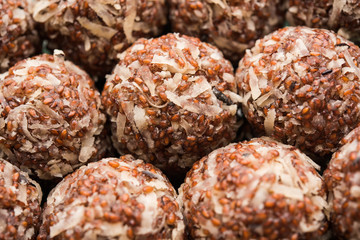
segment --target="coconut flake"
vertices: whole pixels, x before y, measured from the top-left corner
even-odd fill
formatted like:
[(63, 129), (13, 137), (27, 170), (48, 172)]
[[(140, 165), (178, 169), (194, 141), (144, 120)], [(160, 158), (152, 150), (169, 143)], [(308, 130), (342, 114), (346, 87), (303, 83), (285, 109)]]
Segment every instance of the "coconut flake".
[(62, 232), (67, 230), (65, 229), (70, 229), (76, 226), (80, 223), (84, 216), (85, 208), (84, 206), (78, 206), (69, 214), (63, 211), (62, 215), (66, 215), (66, 221), (64, 220), (59, 221), (52, 226), (50, 228), (50, 238), (53, 238), (60, 234)]
[(137, 106), (135, 106), (134, 109), (134, 121), (138, 130), (141, 130), (147, 127), (146, 114), (144, 109)]
[(243, 97), (239, 95), (234, 92), (227, 90), (226, 89), (223, 93), (230, 98), (233, 103), (242, 103), (243, 99)]
[[(157, 108), (162, 108), (168, 105), (168, 102), (164, 103), (166, 104), (160, 105), (159, 105), (153, 102), (153, 100), (146, 95), (148, 94), (145, 94), (140, 86), (135, 82), (131, 82), (131, 85), (129, 86), (135, 86), (140, 92), (144, 94), (145, 97), (149, 104), (150, 105)], [(117, 88), (121, 87), (121, 86), (120, 84), (115, 87)]]
[(281, 184), (274, 184), (271, 189), (274, 193), (281, 194), (287, 197), (288, 198), (297, 200), (302, 201), (304, 197), (303, 193), (300, 188), (286, 186)]
[(188, 95), (192, 98), (195, 98), (204, 92), (207, 91), (211, 90), (212, 88), (208, 81), (207, 80), (204, 76), (199, 76), (198, 80), (187, 89), (187, 91), (183, 92), (184, 95)]
[(196, 70), (192, 65), (186, 64), (186, 67), (182, 68), (176, 62), (173, 58), (169, 59), (171, 58), (162, 55), (156, 54), (155, 54), (152, 60), (153, 65), (154, 64), (158, 64), (163, 67), (161, 68), (166, 71), (167, 70), (171, 72), (172, 73), (193, 74), (195, 74)]
[(309, 50), (308, 49), (302, 39), (298, 38), (295, 43), (294, 48), (293, 47), (292, 52), (295, 56), (300, 57), (309, 56), (310, 54)]
[(125, 35), (128, 41), (129, 42), (133, 42), (134, 40), (132, 33), (134, 26), (136, 14), (136, 5), (137, 1), (126, 1), (126, 10), (124, 22), (123, 26)]
[(333, 5), (332, 10), (329, 17), (329, 27), (330, 25), (333, 29), (338, 23), (339, 16), (341, 13), (341, 12), (346, 4), (347, 0), (335, 0), (334, 2), (333, 0)]
[(86, 51), (90, 51), (91, 49), (91, 44), (90, 39), (88, 35), (84, 33), (84, 50)]
[(118, 139), (121, 140), (121, 139), (124, 135), (124, 131), (126, 122), (126, 116), (122, 114), (119, 112), (116, 119), (116, 123), (117, 127), (116, 125), (117, 131), (116, 129), (117, 133), (116, 134)]
[(264, 125), (265, 131), (267, 135), (271, 135), (272, 134), (274, 130), (274, 126), (276, 115), (276, 113), (275, 108), (271, 108), (268, 112), (266, 118), (265, 116)]
[(249, 70), (249, 83), (253, 100), (255, 100), (261, 95), (261, 91), (259, 87), (259, 81), (253, 69), (253, 67), (250, 67)]
[(182, 118), (180, 121), (180, 125), (185, 131), (188, 136), (192, 135), (193, 131), (193, 129), (191, 125), (184, 119)]
[(233, 80), (235, 79), (234, 75), (233, 75), (229, 73), (224, 73), (222, 76), (223, 80), (229, 83), (232, 83), (236, 82)]
[[(106, 222), (105, 220), (100, 226), (101, 229), (103, 233), (106, 233), (106, 236), (109, 237), (116, 237), (120, 235), (121, 235), (127, 231), (129, 227), (128, 226), (123, 224), (122, 222), (114, 223)], [(96, 237), (93, 239), (96, 239), (97, 235)], [(90, 238), (88, 239), (92, 239), (94, 238)]]
[(79, 155), (79, 161), (83, 163), (87, 162), (91, 157), (96, 150), (94, 146), (95, 138), (91, 136), (88, 136), (91, 134), (87, 134), (89, 135), (86, 135), (82, 142), (81, 147), (81, 149)]
[(174, 93), (169, 91), (165, 91), (165, 93), (168, 99), (175, 104), (181, 107), (183, 107), (183, 105), (182, 104), (187, 101), (188, 97), (184, 96), (178, 97), (180, 96), (178, 96)]
[[(271, 98), (274, 93), (273, 89), (272, 91), (271, 89), (269, 92), (265, 94), (258, 98), (255, 102), (257, 106), (263, 107), (269, 104), (270, 103), (276, 101)], [(270, 99), (270, 101), (266, 101), (268, 100)]]
[(13, 185), (13, 180), (12, 176), (14, 168), (11, 164), (5, 161), (2, 162), (5, 164), (3, 171), (4, 181), (4, 186), (8, 188), (9, 187)]
[(64, 22), (67, 23), (73, 23), (74, 21), (74, 16), (71, 9), (69, 8), (65, 11), (64, 16)]
[(62, 11), (66, 6), (67, 5), (63, 5), (63, 7), (58, 7), (51, 11), (47, 11), (47, 10), (51, 4), (56, 3), (59, 1), (57, 0), (54, 0), (50, 1), (37, 1), (33, 8), (31, 9), (32, 15), (35, 21), (42, 23), (46, 22), (47, 21), (52, 17), (56, 15)]
[[(16, 217), (20, 215), (23, 211), (21, 207), (19, 206), (15, 206), (14, 209), (14, 216), (16, 216)], [(5, 225), (6, 227), (6, 222)]]
[(223, 109), (218, 106), (205, 104), (198, 102), (196, 103), (191, 101), (191, 96), (178, 96), (174, 93), (169, 91), (165, 91), (165, 93), (168, 99), (175, 104), (188, 111), (200, 114), (204, 114), (210, 117), (213, 117), (217, 115), (223, 111)]
[(107, 26), (114, 26), (116, 23), (116, 19), (109, 13), (107, 9), (103, 3), (100, 3), (96, 1), (93, 1), (89, 2), (89, 5), (97, 14), (104, 22)]
[(220, 60), (224, 57), (222, 56), (221, 56), (220, 52), (217, 52), (217, 51), (213, 53), (209, 56), (212, 58), (216, 60)]
[(71, 162), (76, 162), (76, 161), (78, 157), (78, 155), (74, 153), (70, 152), (71, 153), (67, 152), (62, 153), (61, 155), (66, 161)]
[(351, 68), (353, 68), (355, 74), (358, 78), (359, 80), (360, 78), (360, 72), (359, 68), (355, 65), (349, 52), (347, 51), (349, 50), (345, 50), (344, 53), (343, 51), (345, 59)]
[(337, 52), (333, 50), (327, 48), (323, 48), (322, 51), (322, 55), (328, 58), (329, 59), (333, 59), (333, 57), (337, 56)]
[(228, 5), (226, 1), (216, 0), (210, 0), (208, 1), (218, 5), (219, 6), (224, 9), (228, 8)]
[[(144, 49), (145, 48), (144, 44), (134, 44), (131, 48), (131, 53), (133, 53)], [(132, 61), (131, 65), (133, 63)]]
[(114, 71), (114, 73), (118, 76), (119, 76), (122, 81), (128, 81), (128, 80), (132, 75), (132, 74), (128, 67), (121, 65), (117, 65)]
[(26, 206), (27, 204), (27, 198), (28, 196), (27, 191), (27, 187), (25, 185), (21, 184), (20, 184), (18, 188), (17, 199), (19, 201), (25, 204)]
[(149, 89), (151, 95), (153, 96), (157, 95), (156, 94), (155, 90), (156, 86), (153, 80), (153, 75), (148, 66), (142, 66), (138, 71), (140, 74), (141, 79), (142, 79)]
[(106, 27), (100, 24), (94, 23), (88, 20), (87, 18), (83, 17), (77, 17), (77, 21), (79, 22), (81, 26), (88, 30), (94, 35), (98, 37), (108, 39), (106, 40), (111, 40), (111, 39), (117, 32), (118, 31), (114, 29), (109, 27)]
[(39, 142), (39, 140), (33, 137), (29, 131), (28, 128), (28, 123), (26, 115), (23, 112), (22, 117), (22, 119), (20, 123), (20, 125), (23, 131), (25, 136), (30, 140), (34, 142)]
[(174, 77), (172, 78), (168, 78), (168, 79), (164, 81), (164, 85), (165, 85), (167, 90), (171, 92), (175, 91), (178, 87), (181, 82), (182, 76), (182, 74), (180, 73), (175, 73)]

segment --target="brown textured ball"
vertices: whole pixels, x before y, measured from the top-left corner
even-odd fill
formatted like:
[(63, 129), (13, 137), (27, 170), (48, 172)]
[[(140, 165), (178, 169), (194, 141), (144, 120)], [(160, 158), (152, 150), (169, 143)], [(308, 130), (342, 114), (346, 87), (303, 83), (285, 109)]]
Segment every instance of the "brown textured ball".
[(236, 76), (239, 91), (243, 97), (243, 109), (246, 117), (258, 134), (265, 134), (283, 142), (294, 145), (307, 152), (322, 155), (335, 152), (339, 145), (339, 141), (359, 123), (360, 115), (360, 88), (359, 84), (360, 74), (359, 64), (360, 60), (360, 51), (359, 47), (330, 31), (321, 29), (312, 29), (305, 27), (288, 27), (275, 32), (258, 41), (254, 48), (248, 50), (244, 58), (240, 61)]
[(165, 176), (150, 164), (145, 164), (142, 160), (138, 160), (127, 154), (119, 159), (108, 158), (81, 168), (69, 175), (52, 190), (47, 199), (42, 218), (42, 223), (38, 240), (51, 239), (72, 239), (76, 240), (87, 239), (167, 239), (181, 240), (184, 236), (184, 224), (178, 201), (176, 192)]
[(152, 37), (161, 34), (167, 21), (167, 9), (165, 5), (165, 0), (62, 0), (58, 1), (46, 0), (38, 0), (31, 11), (35, 20), (41, 24), (46, 36), (49, 40), (49, 47), (62, 49), (71, 60), (80, 65), (88, 72), (95, 76), (103, 76), (111, 72), (112, 68), (117, 64), (116, 58), (117, 54), (125, 50), (132, 43), (137, 39), (141, 37)]
[(40, 207), (42, 196), (42, 192), (39, 184), (29, 178), (28, 174), (19, 170), (19, 169), (3, 159), (0, 158), (0, 235), (0, 239), (13, 240), (32, 240), (36, 239), (40, 222), (41, 209)]
[(0, 73), (4, 72), (7, 70), (17, 62), (35, 53), (40, 46), (38, 34), (34, 27), (34, 22), (29, 12), (28, 5), (28, 1), (20, 0), (0, 0)]
[(305, 25), (309, 27), (322, 28), (330, 29), (338, 32), (338, 34), (356, 41), (360, 40), (360, 0), (319, 0), (315, 1), (311, 0), (287, 0), (287, 9), (286, 17), (291, 25)]
[(227, 58), (237, 63), (240, 59), (246, 49), (253, 46), (256, 40), (273, 31), (282, 26), (284, 21), (284, 13), (281, 0), (170, 0), (170, 17), (173, 31), (193, 36), (199, 37), (203, 41), (209, 42), (217, 46), (224, 54)]
[(315, 239), (324, 239), (328, 232), (328, 223), (325, 215), (328, 210), (326, 199), (325, 185), (321, 177), (316, 170), (317, 165), (309, 158), (294, 147), (282, 144), (268, 138), (255, 138), (250, 141), (229, 145), (216, 150), (196, 163), (188, 174), (183, 185), (179, 188), (179, 197), (183, 202), (183, 210), (188, 232), (195, 239)]
[(324, 177), (329, 191), (329, 201), (331, 208), (331, 219), (333, 231), (335, 235), (338, 239), (348, 239), (354, 240), (360, 238), (360, 169), (360, 129), (358, 126), (344, 138), (342, 142), (344, 144), (333, 156), (327, 168), (324, 173)]
[(131, 153), (144, 160), (152, 163), (163, 170), (170, 171), (172, 175), (178, 170), (189, 168), (197, 160), (218, 147), (226, 145), (235, 138), (239, 124), (236, 117), (238, 96), (236, 90), (232, 67), (229, 61), (225, 60), (218, 49), (195, 38), (173, 34), (169, 34), (155, 39), (140, 39), (131, 47), (120, 55), (120, 62), (115, 68), (112, 75), (108, 76), (102, 95), (102, 102), (111, 120), (112, 138), (114, 145), (121, 154)]
[(88, 162), (100, 159), (105, 153), (108, 145), (104, 133), (105, 114), (101, 110), (100, 93), (94, 88), (94, 83), (85, 72), (70, 62), (64, 60), (63, 52), (58, 51), (54, 56), (46, 54), (20, 61), (6, 73), (0, 75), (0, 148), (10, 162), (24, 170), (36, 174), (41, 178), (45, 179), (64, 176), (75, 168)]

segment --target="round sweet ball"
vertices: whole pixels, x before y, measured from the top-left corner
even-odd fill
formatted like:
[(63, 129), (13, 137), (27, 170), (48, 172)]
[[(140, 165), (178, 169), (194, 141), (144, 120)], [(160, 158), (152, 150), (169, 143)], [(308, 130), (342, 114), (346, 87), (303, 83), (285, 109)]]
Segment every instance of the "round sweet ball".
[(117, 62), (117, 54), (125, 50), (132, 43), (137, 39), (141, 37), (152, 37), (161, 34), (167, 22), (167, 9), (165, 0), (106, 0), (94, 1), (83, 0), (71, 1), (63, 0), (55, 2), (51, 0), (38, 0), (32, 9), (32, 13), (35, 21), (41, 25), (46, 37), (49, 39), (49, 48), (56, 48), (63, 49), (66, 54), (71, 60), (80, 65), (88, 72), (95, 76), (105, 76), (105, 74), (109, 74)]
[(321, 239), (328, 233), (328, 223), (325, 215), (328, 210), (326, 199), (325, 185), (320, 175), (316, 172), (317, 165), (309, 158), (294, 147), (282, 144), (268, 138), (255, 138), (250, 141), (246, 141), (229, 145), (214, 151), (196, 163), (188, 173), (184, 183), (179, 190), (179, 197), (183, 204), (184, 217), (190, 234), (194, 239)]
[(7, 72), (0, 76), (0, 148), (9, 161), (23, 170), (36, 175), (43, 179), (48, 179), (63, 176), (89, 161), (94, 161), (102, 158), (107, 149), (107, 144), (104, 140), (104, 125), (106, 118), (102, 112), (100, 94), (94, 87), (94, 83), (86, 73), (71, 62), (64, 60), (63, 52), (58, 51), (53, 55), (42, 55), (20, 61)]
[(333, 30), (347, 38), (350, 38), (354, 40), (360, 40), (360, 17), (359, 13), (360, 8), (358, 0), (347, 1), (343, 0), (320, 0), (316, 1), (306, 0), (287, 0), (287, 9), (286, 18), (291, 25), (305, 25), (309, 27), (324, 28)]
[(235, 138), (239, 123), (236, 116), (237, 110), (237, 102), (240, 97), (237, 93), (233, 72), (233, 68), (229, 61), (225, 60), (218, 49), (195, 38), (176, 34), (169, 34), (155, 39), (141, 39), (120, 55), (120, 60), (112, 74), (108, 75), (102, 95), (102, 102), (111, 120), (112, 141), (120, 154), (131, 153), (144, 160), (152, 163), (163, 170), (174, 172), (190, 168), (193, 163), (205, 155), (218, 147), (226, 145)]
[(333, 155), (327, 168), (324, 173), (324, 178), (328, 188), (329, 194), (329, 203), (331, 207), (331, 211), (330, 218), (335, 236), (339, 239), (351, 239), (355, 240), (360, 238), (360, 185), (359, 181), (360, 173), (360, 127), (357, 127), (343, 139), (344, 145), (335, 153)]
[(203, 41), (209, 42), (217, 46), (224, 53), (225, 57), (237, 63), (243, 55), (246, 49), (253, 46), (256, 40), (273, 31), (282, 26), (285, 18), (281, 0), (228, 0), (224, 1), (206, 0), (196, 0), (192, 1), (186, 0), (170, 0), (170, 18), (172, 25), (172, 31), (199, 37)]
[(12, 66), (17, 62), (35, 53), (39, 49), (40, 45), (38, 34), (34, 26), (34, 22), (29, 12), (28, 5), (28, 1), (20, 0), (0, 0), (0, 73), (7, 71)]
[(277, 31), (259, 40), (253, 48), (247, 51), (245, 56), (240, 62), (236, 74), (236, 79), (239, 91), (243, 98), (243, 110), (245, 116), (258, 134), (265, 134), (275, 139), (298, 147), (306, 152), (322, 156), (336, 151), (342, 138), (359, 124), (360, 110), (359, 102), (360, 98), (360, 71), (359, 67), (360, 59), (360, 51), (359, 47), (330, 31), (322, 29), (313, 29), (305, 27), (288, 27)]
[(52, 191), (49, 195), (42, 216), (42, 223), (38, 240), (47, 239), (149, 239), (183, 239), (184, 233), (184, 224), (176, 192), (165, 176), (150, 164), (146, 164), (141, 160), (137, 160), (129, 154), (118, 159), (114, 158), (109, 158), (84, 166), (64, 178)]
[(29, 178), (28, 174), (20, 170), (8, 162), (1, 158), (0, 159), (0, 235), (0, 239), (27, 240), (35, 240), (39, 229), (41, 210), (40, 206), (42, 197), (42, 192), (39, 184)]

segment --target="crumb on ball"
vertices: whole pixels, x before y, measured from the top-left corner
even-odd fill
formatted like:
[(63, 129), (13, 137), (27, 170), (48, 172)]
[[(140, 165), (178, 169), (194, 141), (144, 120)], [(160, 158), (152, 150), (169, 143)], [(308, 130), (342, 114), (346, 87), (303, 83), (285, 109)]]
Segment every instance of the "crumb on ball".
[(71, 62), (64, 60), (63, 52), (56, 50), (54, 56), (45, 54), (20, 61), (6, 73), (0, 75), (0, 148), (7, 157), (11, 163), (30, 173), (35, 173), (41, 178), (46, 179), (63, 176), (89, 161), (94, 161), (102, 158), (106, 152), (108, 145), (104, 128), (106, 118), (101, 109), (100, 93), (94, 88), (94, 83), (86, 73)]
[(176, 34), (168, 34), (159, 38), (138, 40), (132, 46), (119, 56), (120, 60), (112, 74), (107, 76), (107, 80), (102, 95), (102, 101), (111, 122), (112, 140), (119, 153), (131, 153), (142, 159), (155, 165), (161, 169), (173, 173), (190, 167), (197, 160), (218, 147), (225, 146), (234, 139), (240, 123), (237, 119), (239, 96), (236, 89), (233, 72), (233, 68), (218, 49), (195, 38)]
[(183, 219), (175, 190), (164, 175), (150, 164), (146, 164), (141, 160), (137, 160), (130, 155), (125, 155), (118, 159), (114, 158), (108, 158), (82, 167), (73, 173), (66, 176), (52, 191), (49, 195), (42, 216), (42, 223), (38, 240), (51, 238), (52, 239), (123, 239), (183, 239), (184, 231)]
[(170, 18), (172, 25), (172, 31), (198, 37), (203, 41), (211, 43), (218, 47), (224, 53), (225, 57), (236, 63), (239, 61), (246, 49), (253, 46), (256, 40), (273, 31), (282, 26), (284, 21), (284, 17), (283, 4), (282, 0), (228, 0), (224, 1), (214, 0), (170, 0)]
[(152, 37), (161, 34), (167, 21), (167, 9), (165, 5), (165, 0), (99, 0), (95, 1), (81, 0), (74, 1), (64, 0), (57, 1), (47, 0), (38, 0), (32, 9), (32, 14), (35, 21), (39, 23), (49, 41), (49, 47), (62, 49), (70, 59), (81, 66), (88, 72), (95, 76), (102, 77), (111, 72), (112, 68), (116, 65), (116, 55), (124, 50), (137, 39), (141, 37)]
[(322, 29), (313, 29), (306, 27), (288, 27), (277, 31), (259, 40), (253, 48), (247, 51), (244, 57), (240, 62), (236, 74), (236, 80), (240, 94), (243, 98), (242, 103), (244, 115), (258, 134), (265, 134), (275, 139), (298, 147), (303, 151), (323, 156), (336, 151), (342, 138), (359, 124), (360, 114), (360, 88), (359, 84), (360, 74), (360, 50), (358, 46), (331, 31)]
[(330, 219), (334, 235), (340, 239), (346, 239), (353, 240), (360, 239), (360, 188), (360, 127), (357, 127), (344, 138), (342, 142), (344, 144), (333, 156), (324, 173), (325, 183), (326, 181), (329, 193), (329, 200), (331, 215)]
[(188, 174), (183, 185), (179, 188), (179, 197), (183, 203), (183, 210), (187, 229), (194, 239), (310, 239), (320, 239), (328, 234), (328, 225), (326, 215), (328, 208), (326, 197), (325, 185), (321, 177), (316, 171), (317, 165), (309, 158), (293, 146), (284, 145), (266, 137), (232, 144), (214, 151), (196, 163)]
[(29, 12), (28, 1), (20, 0), (0, 0), (0, 73), (7, 71), (12, 66), (17, 62), (36, 53), (40, 46), (40, 42), (37, 31), (35, 29), (34, 22)]
[(28, 174), (19, 170), (16, 166), (14, 166), (5, 160), (0, 158), (0, 217), (0, 239), (15, 240), (32, 240), (36, 238), (40, 223), (42, 192), (39, 184), (29, 178)]

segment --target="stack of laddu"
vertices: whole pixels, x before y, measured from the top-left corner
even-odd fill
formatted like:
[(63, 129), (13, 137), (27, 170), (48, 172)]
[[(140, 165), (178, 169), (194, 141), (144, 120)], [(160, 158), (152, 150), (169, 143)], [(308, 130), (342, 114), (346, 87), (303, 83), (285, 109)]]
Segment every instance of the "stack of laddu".
[(359, 131), (360, 103), (360, 48), (351, 41), (357, 42), (359, 4), (355, 1), (335, 0), (328, 1), (204, 0), (151, 0), (30, 0), (20, 1), (0, 0), (0, 239), (309, 239), (358, 239), (360, 235)]

